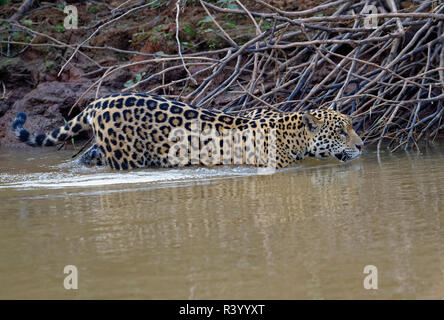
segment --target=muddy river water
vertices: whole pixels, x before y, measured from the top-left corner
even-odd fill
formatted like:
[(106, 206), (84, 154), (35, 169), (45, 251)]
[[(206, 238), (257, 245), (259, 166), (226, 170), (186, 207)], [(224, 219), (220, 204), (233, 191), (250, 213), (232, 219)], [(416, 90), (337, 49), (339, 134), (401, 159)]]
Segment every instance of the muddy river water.
[[(257, 299), (444, 298), (444, 147), (435, 146), (420, 153), (415, 152), (390, 154), (384, 151), (379, 155), (371, 148), (358, 160), (345, 164), (309, 161), (295, 168), (280, 171), (272, 175), (258, 175), (255, 169), (235, 167), (172, 169), (147, 169), (123, 173), (80, 167), (68, 160), (73, 151), (37, 150), (28, 151), (0, 149), (0, 298), (104, 299), (108, 298), (163, 299)], [(73, 264), (78, 270), (78, 290), (64, 289), (64, 268)], [(378, 289), (364, 289), (364, 268), (367, 264), (377, 267)]]

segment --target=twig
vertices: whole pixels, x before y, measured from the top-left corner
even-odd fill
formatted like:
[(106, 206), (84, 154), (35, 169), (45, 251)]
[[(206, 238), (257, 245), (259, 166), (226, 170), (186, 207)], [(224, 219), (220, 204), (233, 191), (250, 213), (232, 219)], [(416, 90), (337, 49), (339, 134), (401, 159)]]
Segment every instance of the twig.
[(197, 85), (197, 81), (193, 78), (190, 72), (187, 67), (181, 51), (181, 45), (179, 37), (179, 21), (180, 5), (180, 1), (182, 0), (177, 0), (176, 5), (176, 39), (178, 48), (178, 52), (182, 62), (183, 66), (189, 77), (195, 85)]

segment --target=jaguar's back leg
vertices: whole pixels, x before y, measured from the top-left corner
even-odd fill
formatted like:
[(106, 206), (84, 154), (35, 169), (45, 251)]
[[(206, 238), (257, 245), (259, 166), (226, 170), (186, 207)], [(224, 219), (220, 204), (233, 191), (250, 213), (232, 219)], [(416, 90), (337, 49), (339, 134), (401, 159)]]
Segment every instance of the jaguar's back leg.
[(91, 166), (96, 165), (100, 166), (105, 165), (105, 163), (103, 155), (97, 144), (93, 144), (92, 146), (83, 153), (79, 159), (79, 162), (82, 164)]

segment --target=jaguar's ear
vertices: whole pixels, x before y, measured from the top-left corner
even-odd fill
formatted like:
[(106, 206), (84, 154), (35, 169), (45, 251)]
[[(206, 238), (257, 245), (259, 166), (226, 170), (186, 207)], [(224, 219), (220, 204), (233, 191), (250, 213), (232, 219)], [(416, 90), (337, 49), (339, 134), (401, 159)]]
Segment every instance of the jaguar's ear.
[(317, 133), (321, 125), (321, 120), (318, 119), (314, 116), (307, 112), (305, 113), (304, 113), (302, 117), (302, 121), (304, 125), (307, 129), (307, 131), (313, 134)]

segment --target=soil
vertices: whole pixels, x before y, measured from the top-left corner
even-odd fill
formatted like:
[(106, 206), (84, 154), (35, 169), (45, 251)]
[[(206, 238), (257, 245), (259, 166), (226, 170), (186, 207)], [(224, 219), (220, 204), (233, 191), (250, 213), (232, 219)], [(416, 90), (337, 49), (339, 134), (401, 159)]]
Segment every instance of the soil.
[[(117, 65), (127, 61), (135, 62), (145, 60), (147, 56), (100, 49), (82, 49), (83, 55), (77, 53), (72, 61), (59, 76), (60, 70), (73, 51), (65, 46), (46, 45), (29, 47), (22, 53), (18, 54), (25, 46), (13, 43), (9, 48), (9, 54), (16, 57), (0, 57), (0, 146), (17, 147), (27, 147), (17, 142), (10, 129), (11, 122), (19, 111), (25, 111), (29, 116), (27, 126), (32, 132), (43, 132), (56, 128), (76, 115), (95, 98), (96, 93), (94, 89), (84, 97), (76, 109), (69, 113), (70, 108), (81, 95), (102, 74), (89, 72), (97, 69), (96, 62), (103, 66)], [(113, 47), (118, 49), (135, 51), (147, 54), (162, 52), (169, 54), (177, 54), (177, 45), (175, 37), (175, 1), (161, 1), (153, 8), (145, 8), (127, 16), (105, 27), (87, 43), (91, 47)], [(39, 33), (33, 40), (33, 44), (55, 44), (54, 39), (72, 45), (79, 44), (96, 30), (98, 22), (106, 18), (112, 19), (111, 10), (126, 1), (66, 1), (77, 7), (79, 20), (77, 30), (64, 30), (63, 23), (66, 15), (63, 11), (63, 1), (51, 2), (36, 1), (26, 14), (19, 19), (19, 23)], [(184, 54), (223, 47), (227, 45), (211, 31), (211, 23), (205, 22), (206, 13), (197, 1), (187, 1), (185, 9), (180, 15), (180, 31), (179, 36), (184, 45)], [(140, 65), (114, 73), (103, 82), (98, 96), (114, 92), (118, 92), (125, 88), (125, 84), (142, 72), (149, 74), (168, 65)], [(245, 41), (256, 32), (250, 22), (242, 16), (232, 15), (217, 17), (228, 28), (232, 28), (230, 33), (239, 42)], [(30, 42), (34, 36), (5, 22), (0, 22), (0, 37), (2, 41)], [(304, 10), (322, 2), (320, 1), (284, 1), (269, 1), (269, 3), (284, 10)], [(21, 5), (21, 1), (2, 1), (0, 7), (0, 19), (10, 19)], [(242, 1), (251, 10), (265, 10), (262, 6), (254, 1)], [(164, 79), (156, 79), (157, 84), (161, 81), (170, 82), (182, 75), (173, 73)], [(8, 46), (2, 42), (1, 47), (2, 54), (8, 52)], [(139, 3), (133, 0), (121, 7), (124, 8)], [(209, 75), (203, 73), (198, 81)], [(221, 75), (221, 82), (226, 78)], [(225, 99), (222, 94), (219, 99)]]

